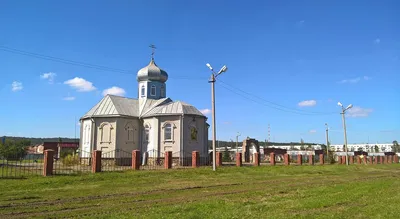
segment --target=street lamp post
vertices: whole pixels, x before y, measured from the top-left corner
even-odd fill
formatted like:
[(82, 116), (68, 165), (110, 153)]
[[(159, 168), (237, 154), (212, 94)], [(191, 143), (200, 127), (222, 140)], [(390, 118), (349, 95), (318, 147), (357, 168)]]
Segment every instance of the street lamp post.
[(329, 130), (328, 125), (329, 124), (325, 123), (326, 131), (326, 140), (327, 154), (327, 158), (329, 162), (329, 139), (328, 134)]
[(345, 116), (345, 112), (349, 109), (353, 107), (353, 105), (352, 104), (348, 105), (345, 109), (340, 101), (339, 103), (338, 101), (338, 105), (341, 107), (342, 111), (341, 113), (342, 115), (343, 126), (344, 132), (344, 141), (345, 145), (346, 161), (346, 165), (349, 165), (348, 156), (347, 139), (346, 125)]
[(236, 136), (236, 153), (238, 153), (238, 137), (242, 135), (238, 132)]
[(212, 67), (208, 62), (206, 65), (212, 72), (211, 78), (209, 81), (210, 84), (211, 82), (212, 101), (212, 134), (213, 140), (212, 138), (213, 156), (213, 171), (216, 171), (216, 135), (215, 108), (215, 85), (216, 77), (223, 73), (227, 71), (227, 67), (224, 65), (217, 74)]

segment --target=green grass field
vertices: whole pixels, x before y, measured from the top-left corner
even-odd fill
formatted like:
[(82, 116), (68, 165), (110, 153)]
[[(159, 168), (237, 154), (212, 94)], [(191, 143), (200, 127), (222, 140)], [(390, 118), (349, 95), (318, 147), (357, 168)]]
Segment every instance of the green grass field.
[(114, 172), (73, 176), (35, 177), (19, 180), (0, 180), (0, 218), (45, 218), (64, 217), (87, 218), (400, 218), (400, 164), (390, 165), (353, 165), (349, 167), (338, 165), (316, 166), (284, 166), (240, 167), (227, 167), (219, 169), (216, 173), (209, 168), (174, 170)]

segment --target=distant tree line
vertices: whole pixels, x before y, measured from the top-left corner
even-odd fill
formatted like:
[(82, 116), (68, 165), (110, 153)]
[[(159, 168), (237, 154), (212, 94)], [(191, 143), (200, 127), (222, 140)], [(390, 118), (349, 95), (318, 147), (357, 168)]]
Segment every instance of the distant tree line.
[(0, 142), (0, 158), (4, 158), (8, 160), (18, 160), (22, 158), (26, 155), (26, 147), (30, 146), (31, 142), (30, 141), (25, 139), (17, 140), (10, 139), (6, 138), (4, 142)]
[[(32, 142), (30, 146), (41, 144), (44, 142), (60, 142), (60, 140), (63, 142), (79, 142), (79, 138), (62, 138), (58, 137), (50, 138), (36, 138), (22, 137), (4, 136), (6, 140), (20, 141), (24, 140)], [(2, 136), (1, 138), (3, 138)], [(1, 144), (1, 140), (0, 142)]]

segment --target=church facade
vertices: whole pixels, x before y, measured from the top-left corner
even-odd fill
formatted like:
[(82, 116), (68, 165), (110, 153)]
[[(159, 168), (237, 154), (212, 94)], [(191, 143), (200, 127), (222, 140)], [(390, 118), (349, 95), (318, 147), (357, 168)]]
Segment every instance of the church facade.
[(147, 152), (149, 156), (164, 156), (164, 151), (172, 151), (174, 155), (187, 156), (193, 151), (199, 151), (201, 156), (207, 156), (208, 152), (208, 129), (207, 118), (198, 109), (191, 105), (181, 101), (174, 101), (167, 97), (167, 91), (166, 82), (168, 78), (167, 72), (158, 67), (152, 57), (149, 64), (145, 67), (139, 70), (137, 74), (138, 88), (138, 98), (136, 99), (111, 95), (107, 95), (102, 99), (84, 115), (80, 119), (81, 124), (80, 143), (80, 150), (83, 154), (95, 150), (100, 150), (107, 153), (119, 150), (130, 152), (133, 150), (139, 150), (143, 153)]

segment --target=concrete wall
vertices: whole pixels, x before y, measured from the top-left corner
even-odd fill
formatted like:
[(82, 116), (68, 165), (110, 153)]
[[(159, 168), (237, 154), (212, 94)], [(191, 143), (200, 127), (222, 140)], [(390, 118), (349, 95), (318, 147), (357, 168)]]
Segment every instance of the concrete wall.
[(104, 152), (103, 153), (117, 149), (116, 148), (116, 134), (117, 124), (116, 122), (117, 118), (110, 117), (112, 118), (95, 118), (94, 117), (96, 130), (94, 136), (95, 142), (95, 146), (92, 150), (101, 150)]
[(133, 150), (139, 150), (140, 148), (139, 136), (140, 134), (140, 124), (141, 124), (137, 118), (117, 118), (116, 120), (117, 124), (116, 131), (116, 148), (127, 152), (131, 152)]
[[(183, 130), (184, 138), (183, 136), (184, 148), (184, 152), (185, 154), (190, 153), (192, 153), (192, 151), (199, 151), (201, 157), (207, 156), (208, 131), (207, 129), (206, 122), (206, 118), (193, 116), (185, 115), (183, 121)], [(197, 131), (197, 139), (192, 138), (192, 133), (191, 131), (194, 127)]]
[(92, 127), (92, 123), (91, 119), (86, 119), (82, 121), (81, 122), (80, 141), (80, 151), (82, 151), (84, 153), (88, 153), (92, 151), (91, 144), (92, 146), (92, 134), (93, 136)]
[[(166, 151), (171, 151), (174, 153), (176, 153), (181, 151), (181, 136), (180, 132), (181, 124), (181, 116), (163, 116), (158, 118), (158, 124), (160, 129), (158, 142), (160, 146), (160, 150), (163, 154)], [(166, 123), (168, 123), (172, 124), (172, 140), (166, 140), (164, 136), (164, 127)]]

